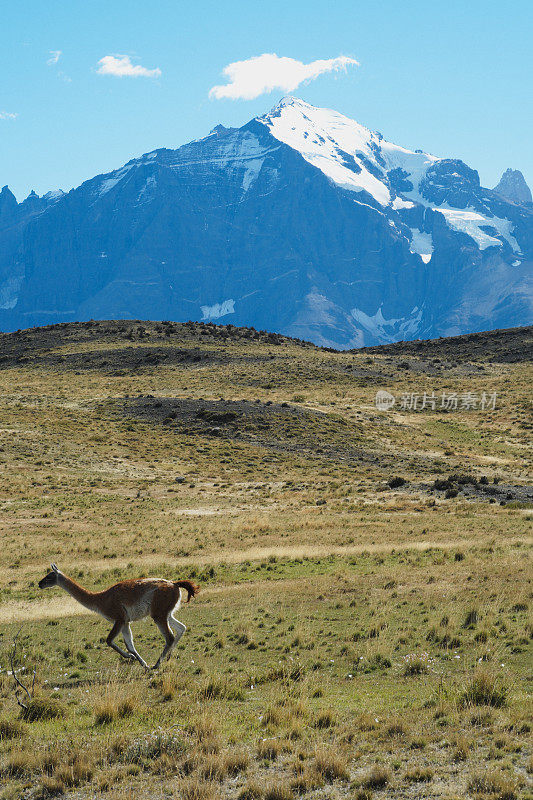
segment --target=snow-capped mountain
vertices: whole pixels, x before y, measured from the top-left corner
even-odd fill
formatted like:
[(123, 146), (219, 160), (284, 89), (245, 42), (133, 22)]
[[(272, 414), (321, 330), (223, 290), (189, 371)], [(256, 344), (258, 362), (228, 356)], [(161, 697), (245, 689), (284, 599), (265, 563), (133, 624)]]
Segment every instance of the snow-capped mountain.
[(66, 194), (50, 193), (42, 198), (30, 197), (18, 206), (7, 188), (0, 195), (0, 328), (7, 330), (52, 322), (102, 318), (200, 319), (268, 329), (341, 348), (529, 324), (532, 319), (533, 209), (480, 186), (478, 173), (458, 159), (447, 159), (400, 147), (337, 112), (314, 107), (295, 98), (284, 98), (271, 112), (237, 129), (218, 126), (206, 137), (173, 150), (161, 149), (147, 154), (106, 175), (99, 175)]

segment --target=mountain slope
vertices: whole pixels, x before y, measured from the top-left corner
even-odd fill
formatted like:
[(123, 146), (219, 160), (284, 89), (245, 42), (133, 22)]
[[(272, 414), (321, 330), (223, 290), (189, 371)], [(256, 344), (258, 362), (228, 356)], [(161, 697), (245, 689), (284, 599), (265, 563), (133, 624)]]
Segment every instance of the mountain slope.
[(143, 155), (110, 174), (98, 176), (59, 198), (55, 195), (15, 227), (3, 222), (0, 203), (0, 327), (5, 330), (52, 322), (102, 318), (140, 318), (218, 320), (272, 330), (342, 348), (528, 324), (532, 317), (533, 210), (481, 187), (477, 173), (459, 160), (444, 159), (400, 147), (336, 112), (315, 108), (295, 98), (285, 98), (269, 113), (236, 130), (217, 126), (209, 136), (174, 150), (162, 149)]

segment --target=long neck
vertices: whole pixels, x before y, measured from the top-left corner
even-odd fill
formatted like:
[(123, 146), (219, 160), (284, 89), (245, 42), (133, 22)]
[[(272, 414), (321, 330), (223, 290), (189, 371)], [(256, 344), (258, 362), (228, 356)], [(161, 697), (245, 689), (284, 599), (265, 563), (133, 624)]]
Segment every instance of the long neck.
[(70, 578), (61, 573), (58, 577), (58, 585), (60, 586), (76, 600), (81, 604), (89, 608), (93, 608), (94, 604), (94, 593), (87, 590)]

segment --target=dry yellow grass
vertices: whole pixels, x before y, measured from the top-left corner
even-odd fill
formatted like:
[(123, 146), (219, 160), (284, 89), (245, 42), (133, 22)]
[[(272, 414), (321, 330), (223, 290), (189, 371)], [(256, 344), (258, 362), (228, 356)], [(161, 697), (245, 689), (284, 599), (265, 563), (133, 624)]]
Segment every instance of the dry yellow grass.
[[(530, 727), (528, 700), (532, 633), (530, 544), (533, 513), (525, 504), (459, 496), (448, 499), (430, 488), (435, 479), (462, 472), (520, 488), (528, 479), (531, 369), (527, 364), (453, 361), (443, 370), (421, 356), (409, 356), (413, 369), (399, 369), (389, 355), (329, 353), (288, 343), (278, 347), (256, 340), (221, 341), (214, 335), (183, 333), (169, 340), (147, 323), (148, 337), (133, 345), (200, 349), (210, 356), (198, 365), (67, 367), (36, 361), (0, 369), (0, 542), (3, 555), (0, 572), (0, 798), (12, 800), (31, 786), (35, 799), (63, 791), (81, 798), (153, 798), (155, 790), (185, 798), (288, 798), (332, 790), (339, 798), (381, 796), (424, 791), (424, 797), (457, 797), (494, 787), (525, 798)], [(168, 578), (191, 575), (203, 586), (199, 599), (180, 612), (188, 628), (172, 660), (158, 675), (145, 676), (137, 665), (123, 663), (103, 643), (108, 626), (63, 595), (39, 593), (36, 584), (52, 560), (88, 587), (102, 588), (122, 578), (154, 573)], [(303, 421), (285, 429), (273, 416), (265, 433), (260, 424), (247, 439), (194, 433), (178, 425), (123, 416), (125, 395), (261, 402), (323, 412), (313, 450)], [(461, 411), (453, 414), (378, 412), (372, 403), (377, 387), (395, 391), (498, 391), (498, 406), (492, 414)], [(37, 667), (38, 691), (63, 709), (59, 717), (21, 723), (7, 667), (11, 641), (22, 622), (21, 678)], [(58, 341), (46, 352), (66, 356), (122, 349), (124, 339), (113, 328), (87, 341)], [(161, 646), (158, 631), (142, 622), (134, 634), (143, 655)], [(504, 689), (504, 703), (492, 702), (488, 688)], [(487, 763), (491, 780), (475, 770), (480, 759)], [(395, 475), (409, 482), (392, 490), (387, 483)], [(280, 432), (292, 447), (280, 447)], [(360, 460), (346, 455), (355, 446)]]

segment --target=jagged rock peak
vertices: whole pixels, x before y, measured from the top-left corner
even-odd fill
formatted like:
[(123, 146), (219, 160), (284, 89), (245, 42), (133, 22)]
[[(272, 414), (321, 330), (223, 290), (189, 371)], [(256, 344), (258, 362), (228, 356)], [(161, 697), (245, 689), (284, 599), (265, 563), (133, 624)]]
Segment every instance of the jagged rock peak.
[(210, 132), (207, 138), (214, 137), (218, 137), (225, 136), (232, 132), (236, 130), (235, 128), (227, 127), (221, 124), (217, 124)]
[(301, 99), (291, 95), (287, 95), (280, 99), (280, 101), (273, 108), (281, 108), (291, 106), (297, 106), (313, 108), (315, 107)]
[(52, 202), (62, 197), (65, 193), (62, 189), (58, 189), (56, 190), (51, 190), (47, 192), (47, 193), (43, 195), (43, 199), (49, 202)]
[(2, 187), (0, 194), (0, 201), (3, 202), (7, 202), (7, 201), (11, 202), (11, 198), (12, 199), (16, 201), (14, 194), (10, 190), (8, 184)]
[(16, 198), (7, 185), (5, 185), (0, 192), (0, 217), (6, 219), (16, 212), (18, 205)]
[(521, 171), (508, 168), (503, 174), (498, 184), (494, 187), (494, 191), (509, 200), (516, 203), (521, 203), (532, 202), (532, 193)]
[(42, 203), (41, 199), (34, 189), (29, 194), (21, 203), (21, 207), (25, 209), (30, 209), (34, 210), (41, 207)]

